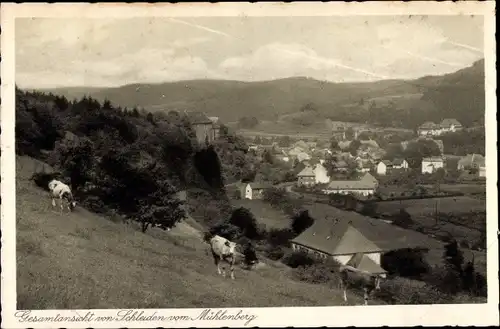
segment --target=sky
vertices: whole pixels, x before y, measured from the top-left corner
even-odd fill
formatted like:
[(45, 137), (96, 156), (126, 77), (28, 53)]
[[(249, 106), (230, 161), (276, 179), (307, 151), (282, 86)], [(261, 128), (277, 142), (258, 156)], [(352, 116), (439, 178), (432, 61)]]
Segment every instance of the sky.
[(16, 49), (16, 83), (20, 88), (89, 87), (109, 87), (137, 83), (156, 83), (196, 79), (215, 79), (257, 81), (299, 76), (334, 82), (372, 81), (386, 79), (408, 79), (453, 72), (470, 65), (483, 57), (483, 18), (479, 16), (342, 16), (320, 17), (207, 17), (105, 18), (17, 18), (15, 27)]

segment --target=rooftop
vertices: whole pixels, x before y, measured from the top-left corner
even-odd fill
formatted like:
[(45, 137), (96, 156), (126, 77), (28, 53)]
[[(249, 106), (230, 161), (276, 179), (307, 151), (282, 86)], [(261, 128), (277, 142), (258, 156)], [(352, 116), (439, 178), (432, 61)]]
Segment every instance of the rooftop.
[(248, 183), (253, 190), (259, 189), (263, 189), (270, 188), (273, 186), (271, 184), (263, 182), (251, 182), (253, 183)]
[(451, 125), (457, 126), (461, 126), (460, 122), (453, 118), (446, 118), (445, 120), (444, 118), (440, 125), (442, 126), (440, 127), (444, 127), (446, 128), (451, 127)]
[(315, 176), (314, 172), (312, 167), (308, 166), (298, 173), (297, 176), (307, 177), (311, 176)]
[(207, 117), (205, 113), (197, 111), (185, 111), (185, 113), (187, 116), (189, 121), (193, 124), (211, 124), (214, 122), (208, 117)]
[(332, 255), (377, 252), (381, 252), (406, 248), (415, 248), (420, 247), (424, 248), (437, 249), (441, 248), (441, 244), (436, 240), (432, 239), (425, 235), (415, 231), (407, 230), (391, 224), (386, 223), (380, 220), (361, 215), (355, 212), (345, 211), (323, 204), (306, 205), (310, 216), (315, 220), (314, 224), (301, 234), (291, 241)]

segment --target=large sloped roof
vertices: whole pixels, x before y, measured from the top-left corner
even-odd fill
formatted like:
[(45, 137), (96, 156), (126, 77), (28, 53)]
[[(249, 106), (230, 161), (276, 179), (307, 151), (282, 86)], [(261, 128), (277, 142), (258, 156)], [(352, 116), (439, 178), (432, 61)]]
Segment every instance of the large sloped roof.
[(315, 176), (315, 174), (312, 168), (311, 167), (307, 167), (302, 170), (302, 171), (297, 174), (297, 176), (305, 176), (303, 177), (311, 176)]
[(441, 248), (441, 244), (438, 241), (418, 232), (401, 228), (397, 226), (350, 211), (344, 211), (328, 205), (316, 204), (304, 206), (308, 211), (310, 216), (315, 220), (312, 226), (291, 241), (332, 255), (363, 253), (374, 252), (382, 252), (399, 249), (420, 247), (425, 248)]
[(202, 112), (196, 111), (186, 111), (185, 114), (187, 115), (188, 119), (191, 123), (192, 124), (212, 124), (213, 122), (207, 115)]

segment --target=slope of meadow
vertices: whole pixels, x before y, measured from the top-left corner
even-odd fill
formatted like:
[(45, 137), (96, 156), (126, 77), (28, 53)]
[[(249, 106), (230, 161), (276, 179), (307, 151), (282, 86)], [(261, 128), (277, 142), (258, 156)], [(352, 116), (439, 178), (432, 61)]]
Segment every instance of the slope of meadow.
[[(139, 227), (121, 221), (102, 217), (77, 206), (74, 213), (61, 215), (57, 210), (52, 210), (49, 197), (46, 192), (38, 188), (29, 180), (34, 168), (33, 160), (28, 157), (17, 157), (16, 189), (17, 217), (17, 309), (140, 308), (221, 307), (316, 306), (343, 305), (341, 291), (291, 280), (290, 269), (262, 258), (263, 265), (251, 271), (236, 266), (234, 281), (217, 275), (213, 261), (207, 253), (208, 247), (202, 240), (197, 229), (183, 222), (169, 232), (153, 229), (141, 234)], [(351, 292), (349, 304), (362, 304), (362, 299)]]

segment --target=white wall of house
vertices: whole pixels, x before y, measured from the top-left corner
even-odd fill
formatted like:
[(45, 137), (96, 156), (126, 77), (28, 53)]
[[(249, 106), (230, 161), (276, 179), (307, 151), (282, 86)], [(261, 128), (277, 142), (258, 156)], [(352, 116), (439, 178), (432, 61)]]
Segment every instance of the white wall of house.
[(404, 159), (401, 165), (394, 165), (392, 166), (396, 169), (408, 169), (409, 167), (409, 165), (407, 161), (405, 160)]
[(377, 166), (377, 174), (382, 175), (386, 175), (387, 171), (387, 167), (385, 163), (381, 162), (379, 162)]
[(329, 189), (325, 189), (324, 188), (323, 193), (328, 194), (334, 194), (334, 193), (338, 194), (342, 194), (346, 195), (351, 193), (365, 196), (372, 195), (376, 192), (374, 188), (372, 189), (334, 189), (336, 190)]
[(328, 174), (327, 169), (321, 164), (317, 164), (319, 165), (316, 165), (313, 171), (314, 171), (315, 177), (315, 183), (318, 184), (330, 183), (330, 178)]
[(422, 173), (424, 174), (428, 173), (430, 174), (434, 172), (440, 168), (444, 168), (444, 162), (442, 161), (422, 161)]
[(487, 167), (483, 166), (479, 168), (479, 177), (486, 177), (486, 168)]
[(349, 255), (337, 255), (333, 256), (333, 259), (340, 263), (340, 264), (345, 265), (346, 265), (348, 261), (352, 258), (353, 255), (351, 254), (347, 254)]
[(247, 184), (245, 191), (245, 198), (248, 199), (253, 199), (252, 196), (253, 198), (253, 193), (251, 192), (253, 192), (251, 187), (250, 184)]
[(372, 253), (366, 253), (366, 255), (378, 265), (381, 265), (381, 255), (383, 255), (379, 252), (376, 252)]

